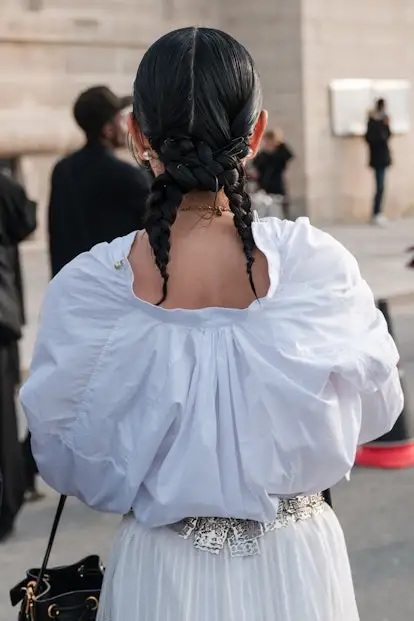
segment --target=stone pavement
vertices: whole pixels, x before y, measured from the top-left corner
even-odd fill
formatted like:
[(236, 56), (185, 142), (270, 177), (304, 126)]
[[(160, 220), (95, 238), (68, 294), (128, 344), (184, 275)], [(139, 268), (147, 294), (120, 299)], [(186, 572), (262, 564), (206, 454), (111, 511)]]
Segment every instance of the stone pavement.
[(337, 226), (325, 229), (344, 244), (357, 258), (363, 275), (371, 287), (377, 299), (384, 298), (392, 298), (414, 293), (414, 270), (405, 269), (409, 256), (405, 252), (407, 248), (414, 245), (414, 219), (404, 219), (397, 221), (391, 222), (387, 228), (382, 228), (365, 224)]

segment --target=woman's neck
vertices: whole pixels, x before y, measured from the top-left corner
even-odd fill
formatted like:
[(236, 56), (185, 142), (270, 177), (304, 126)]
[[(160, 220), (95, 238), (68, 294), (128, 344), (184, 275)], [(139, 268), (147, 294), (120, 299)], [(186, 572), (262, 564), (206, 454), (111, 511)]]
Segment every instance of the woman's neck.
[(197, 207), (209, 206), (213, 207), (216, 206), (227, 209), (228, 205), (228, 199), (222, 189), (217, 194), (213, 192), (195, 191), (185, 194), (181, 203), (180, 207), (185, 209), (192, 208), (197, 209)]

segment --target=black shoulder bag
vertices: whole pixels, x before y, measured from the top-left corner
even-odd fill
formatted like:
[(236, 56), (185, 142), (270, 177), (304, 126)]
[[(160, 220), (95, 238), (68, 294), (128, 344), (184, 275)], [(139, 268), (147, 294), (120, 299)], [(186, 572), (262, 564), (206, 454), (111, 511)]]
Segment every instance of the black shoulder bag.
[(61, 621), (95, 621), (103, 579), (104, 569), (99, 557), (95, 555), (86, 558), (72, 565), (47, 569), (48, 564), (54, 541), (66, 500), (66, 496), (61, 495), (49, 539), (48, 544), (41, 568), (29, 569), (26, 574), (26, 578), (10, 591), (10, 598), (13, 607), (22, 602), (17, 621), (49, 621), (57, 618)]

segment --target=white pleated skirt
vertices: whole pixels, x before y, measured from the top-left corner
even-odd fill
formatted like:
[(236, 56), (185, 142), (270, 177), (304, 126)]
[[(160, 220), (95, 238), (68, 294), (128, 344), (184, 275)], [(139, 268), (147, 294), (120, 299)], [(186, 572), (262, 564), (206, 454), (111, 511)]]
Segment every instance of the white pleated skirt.
[(343, 532), (333, 511), (327, 506), (320, 515), (265, 534), (260, 540), (260, 554), (248, 557), (233, 558), (227, 546), (218, 555), (193, 548), (191, 539), (183, 539), (169, 528), (145, 529), (132, 517), (124, 518), (117, 533), (105, 576), (97, 621), (359, 621), (349, 563)]

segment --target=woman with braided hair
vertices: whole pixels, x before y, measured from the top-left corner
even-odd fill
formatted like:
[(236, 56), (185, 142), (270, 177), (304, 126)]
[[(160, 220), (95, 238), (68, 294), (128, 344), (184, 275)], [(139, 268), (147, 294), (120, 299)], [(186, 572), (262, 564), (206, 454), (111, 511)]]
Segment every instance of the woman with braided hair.
[(260, 221), (252, 212), (245, 186), (245, 160), (255, 156), (266, 125), (258, 73), (246, 49), (226, 33), (206, 28), (185, 28), (165, 35), (151, 46), (142, 59), (135, 82), (133, 111), (129, 126), (134, 155), (150, 165), (154, 175), (144, 229), (108, 244), (99, 245), (64, 268), (49, 286), (31, 373), (21, 395), (32, 436), (33, 451), (43, 478), (59, 492), (74, 495), (95, 509), (124, 514), (106, 572), (98, 618), (104, 621), (354, 621), (358, 618), (346, 548), (340, 525), (321, 492), (348, 475), (358, 446), (390, 430), (403, 405), (397, 369), (398, 353), (354, 259), (339, 243), (301, 218), (294, 223), (271, 218)]

